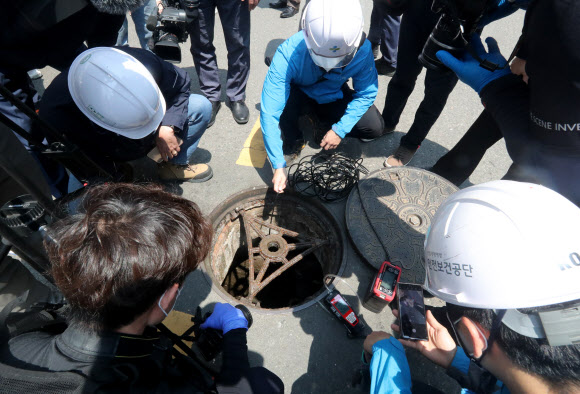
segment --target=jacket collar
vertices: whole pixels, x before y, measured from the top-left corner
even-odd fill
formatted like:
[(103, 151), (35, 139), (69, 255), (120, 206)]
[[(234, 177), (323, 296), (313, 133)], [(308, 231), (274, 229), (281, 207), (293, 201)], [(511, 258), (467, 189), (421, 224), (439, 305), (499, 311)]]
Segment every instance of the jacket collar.
[(93, 362), (98, 360), (102, 360), (115, 358), (124, 359), (136, 359), (149, 357), (160, 340), (159, 336), (155, 329), (147, 329), (144, 335), (139, 336), (112, 332), (100, 332), (96, 333), (86, 329), (78, 325), (72, 324), (57, 338), (56, 344), (60, 351), (67, 356), (78, 361)]

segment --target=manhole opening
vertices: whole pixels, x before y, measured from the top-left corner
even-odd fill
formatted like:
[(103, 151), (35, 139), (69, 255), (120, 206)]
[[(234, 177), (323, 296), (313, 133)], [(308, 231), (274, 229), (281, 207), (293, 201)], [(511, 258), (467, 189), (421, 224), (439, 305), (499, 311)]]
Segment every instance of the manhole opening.
[(276, 311), (296, 311), (312, 304), (325, 295), (323, 279), (326, 274), (340, 275), (344, 261), (344, 236), (335, 220), (322, 204), (306, 200), (292, 193), (272, 197), (266, 196), (266, 189), (252, 190), (232, 198), (220, 205), (212, 215), (214, 219), (215, 239), (212, 253), (206, 263), (210, 277), (224, 297), (253, 308)]
[[(276, 278), (255, 296), (254, 300), (261, 308), (270, 309), (286, 308), (294, 306), (313, 296), (322, 288), (324, 275), (322, 267), (317, 257), (313, 254), (309, 254), (284, 272)], [(247, 298), (249, 294), (249, 267), (248, 248), (244, 245), (236, 251), (229, 270), (222, 284), (227, 293), (237, 299)], [(284, 264), (280, 262), (271, 262), (264, 275), (264, 280), (277, 271)], [(264, 259), (260, 256), (254, 256), (254, 279), (257, 279), (260, 270), (264, 264)], [(281, 246), (277, 243), (272, 242), (267, 245), (270, 252), (277, 252)], [(293, 259), (301, 250), (288, 252), (287, 259)], [(301, 241), (288, 237), (283, 238), (290, 244)], [(253, 247), (259, 246), (259, 239), (253, 239)]]

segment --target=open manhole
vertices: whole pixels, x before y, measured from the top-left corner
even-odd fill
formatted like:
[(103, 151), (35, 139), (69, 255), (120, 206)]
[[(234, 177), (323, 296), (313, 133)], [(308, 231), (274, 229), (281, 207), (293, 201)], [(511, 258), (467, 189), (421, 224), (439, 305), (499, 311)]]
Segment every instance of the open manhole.
[(322, 281), (326, 274), (341, 275), (346, 258), (346, 239), (337, 222), (327, 209), (317, 200), (307, 199), (290, 191), (278, 195), (266, 187), (243, 191), (229, 198), (217, 207), (210, 216), (215, 233), (211, 252), (205, 262), (205, 269), (211, 278), (215, 289), (230, 302), (242, 303), (249, 307), (272, 312), (286, 312), (299, 310), (307, 307), (323, 297), (326, 292)]

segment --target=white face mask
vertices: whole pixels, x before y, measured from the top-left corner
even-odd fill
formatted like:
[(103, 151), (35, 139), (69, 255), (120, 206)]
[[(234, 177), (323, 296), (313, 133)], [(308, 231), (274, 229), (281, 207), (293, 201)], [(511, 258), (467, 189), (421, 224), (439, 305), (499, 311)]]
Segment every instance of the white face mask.
[(167, 291), (167, 289), (160, 298), (158, 302), (158, 306), (165, 316), (169, 316), (168, 315), (173, 309), (181, 292), (181, 288), (178, 288), (177, 291), (177, 295), (173, 304), (173, 305), (169, 311), (165, 311), (161, 305), (161, 302)]

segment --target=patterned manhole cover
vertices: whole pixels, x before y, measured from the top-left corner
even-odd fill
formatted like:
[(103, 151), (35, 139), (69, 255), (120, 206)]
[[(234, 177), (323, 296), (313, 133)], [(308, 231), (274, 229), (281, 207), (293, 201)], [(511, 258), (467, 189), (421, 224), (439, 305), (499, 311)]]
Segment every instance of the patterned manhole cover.
[(406, 167), (386, 168), (373, 172), (359, 182), (358, 187), (353, 189), (349, 197), (346, 208), (346, 221), (349, 234), (357, 250), (369, 264), (378, 269), (384, 260), (389, 260), (403, 269), (401, 281), (415, 283), (423, 283), (425, 274), (423, 251), (425, 234), (438, 207), (448, 196), (458, 190), (456, 186), (439, 176), (422, 169)]

